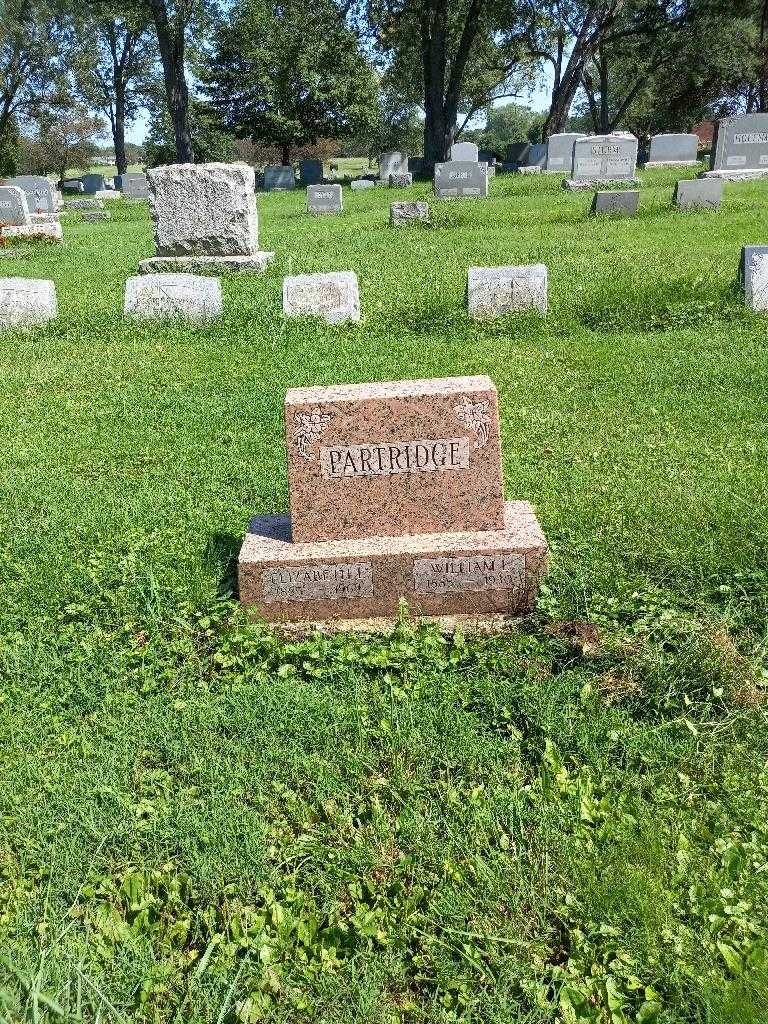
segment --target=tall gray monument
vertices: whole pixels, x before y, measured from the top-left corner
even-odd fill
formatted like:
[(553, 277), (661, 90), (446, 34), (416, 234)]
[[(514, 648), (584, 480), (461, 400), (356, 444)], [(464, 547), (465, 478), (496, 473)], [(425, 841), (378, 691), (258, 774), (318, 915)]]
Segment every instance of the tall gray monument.
[(572, 173), (573, 161), (573, 152), (576, 141), (587, 137), (581, 133), (558, 133), (550, 136), (547, 142), (547, 150), (544, 168), (545, 173), (562, 174), (569, 177)]
[(564, 180), (563, 184), (566, 189), (583, 189), (605, 184), (641, 184), (636, 176), (638, 141), (634, 136), (624, 133), (611, 135), (588, 137), (578, 140), (574, 143), (572, 176)]
[(700, 177), (716, 177), (733, 180), (749, 180), (768, 176), (768, 113), (757, 113), (740, 116), (723, 118), (717, 124), (712, 150), (710, 170), (702, 173)]
[(690, 133), (667, 133), (653, 136), (650, 141), (649, 157), (644, 167), (649, 168), (671, 166), (696, 166), (698, 162), (698, 150), (699, 140), (697, 135)]

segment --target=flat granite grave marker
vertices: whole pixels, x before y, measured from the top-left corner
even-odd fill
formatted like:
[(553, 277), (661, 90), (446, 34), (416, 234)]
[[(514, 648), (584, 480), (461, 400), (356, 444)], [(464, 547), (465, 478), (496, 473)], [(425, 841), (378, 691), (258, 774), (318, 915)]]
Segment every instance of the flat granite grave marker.
[(756, 113), (739, 116), (723, 118), (717, 122), (712, 148), (710, 170), (701, 173), (700, 178), (719, 178), (734, 180), (749, 180), (768, 176), (768, 113)]
[(285, 420), (291, 516), (260, 516), (253, 519), (238, 559), (239, 598), (266, 619), (279, 622), (349, 620), (351, 628), (365, 620), (396, 617), (401, 599), (406, 599), (416, 614), (466, 619), (519, 614), (531, 609), (547, 564), (547, 542), (527, 502), (504, 502), (497, 394), (488, 376), (292, 389), (285, 398)]
[(141, 319), (150, 319), (168, 317), (177, 317), (196, 320), (207, 320), (222, 315), (222, 299), (221, 284), (219, 278), (182, 274), (146, 274), (129, 278), (125, 286), (124, 309), (125, 316)]
[(739, 278), (744, 291), (746, 304), (753, 310), (759, 312), (768, 311), (768, 246), (752, 245), (742, 247)]
[(673, 199), (674, 205), (681, 209), (718, 209), (721, 205), (724, 188), (722, 179), (713, 178), (709, 179), (681, 180), (676, 183)]
[(111, 220), (112, 216), (111, 212), (106, 210), (93, 210), (89, 211), (84, 211), (81, 215), (82, 222), (88, 222), (92, 223)]
[(390, 204), (390, 226), (404, 226), (419, 222), (429, 224), (430, 222), (430, 211), (428, 203), (421, 201), (415, 201), (411, 202), (397, 202)]
[(0, 186), (0, 224), (8, 226), (28, 226), (32, 223), (28, 206), (26, 193), (21, 188), (11, 185)]
[(489, 185), (486, 165), (475, 162), (464, 161), (439, 163), (435, 166), (434, 188), (437, 198), (452, 198), (461, 197), (470, 198), (487, 197)]
[(576, 141), (588, 137), (581, 133), (558, 133), (550, 136), (547, 143), (547, 152), (543, 167), (545, 173), (558, 173), (568, 176), (572, 174), (574, 145)]
[(366, 178), (362, 178), (360, 179), (355, 179), (350, 182), (350, 188), (356, 191), (374, 188), (376, 184), (373, 180)]
[(600, 191), (596, 192), (592, 202), (591, 213), (596, 215), (609, 214), (625, 216), (634, 216), (638, 213), (640, 195), (639, 191), (628, 191)]
[(566, 178), (563, 183), (565, 189), (591, 189), (600, 184), (641, 184), (636, 176), (638, 141), (635, 137), (624, 133), (611, 135), (588, 137), (575, 141), (573, 151), (573, 166), (570, 178)]
[(27, 225), (2, 227), (2, 238), (7, 239), (20, 239), (30, 241), (42, 241), (56, 243), (63, 243), (63, 233), (61, 225), (57, 220), (33, 222)]
[(357, 275), (350, 271), (288, 276), (283, 279), (283, 314), (287, 317), (318, 317), (330, 324), (336, 324), (348, 321), (358, 321), (360, 317), (360, 305)]
[(293, 190), (296, 184), (295, 173), (292, 166), (282, 165), (269, 165), (264, 168), (263, 177), (263, 187), (265, 191), (270, 191)]
[(19, 327), (25, 327), (55, 319), (57, 315), (57, 301), (54, 281), (19, 278), (0, 278), (0, 329), (11, 329)]
[(537, 265), (496, 267), (490, 268), (470, 267), (468, 271), (467, 294), (469, 315), (475, 319), (487, 319), (513, 312), (534, 309), (545, 315), (548, 305), (548, 275), (546, 265)]
[(306, 186), (321, 184), (323, 181), (323, 162), (319, 159), (311, 158), (313, 159), (304, 159), (299, 161), (299, 177), (302, 184)]
[(413, 183), (413, 176), (409, 171), (408, 173), (390, 174), (388, 183), (390, 188), (403, 188), (410, 187)]
[(449, 162), (479, 162), (479, 149), (474, 143), (468, 142), (459, 142), (452, 145), (450, 149)]
[(66, 203), (65, 210), (100, 210), (104, 209), (104, 205), (103, 200), (92, 198), (73, 199)]
[(241, 271), (263, 273), (275, 254), (258, 250), (258, 218), (255, 190), (255, 173), (252, 167), (242, 164), (209, 163), (205, 164), (181, 164), (158, 167), (148, 171), (150, 206), (157, 256), (140, 262), (139, 273), (200, 271), (216, 273)]
[(648, 160), (645, 164), (646, 168), (673, 166), (698, 166), (698, 151), (699, 139), (697, 135), (690, 133), (665, 133), (651, 137)]
[(342, 188), (340, 184), (315, 184), (307, 187), (307, 211), (312, 214), (334, 214), (343, 212)]
[(31, 214), (46, 214), (51, 215), (55, 214), (57, 206), (54, 187), (48, 179), (42, 176), (23, 175), (9, 179), (8, 184), (22, 189), (26, 194), (29, 209)]
[(379, 169), (379, 180), (388, 184), (390, 175), (395, 174), (395, 175), (408, 173), (408, 154), (401, 151), (388, 151), (380, 154), (378, 159)]

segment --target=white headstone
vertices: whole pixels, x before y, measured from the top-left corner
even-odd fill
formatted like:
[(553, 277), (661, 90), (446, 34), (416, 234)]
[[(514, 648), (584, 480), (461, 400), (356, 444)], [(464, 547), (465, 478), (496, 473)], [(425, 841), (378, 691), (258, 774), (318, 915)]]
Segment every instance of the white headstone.
[(360, 307), (357, 274), (349, 272), (320, 273), (285, 277), (283, 283), (283, 312), (286, 317), (319, 317), (332, 324), (348, 321), (358, 321), (360, 317)]
[(408, 154), (401, 151), (389, 151), (379, 154), (379, 179), (384, 182), (389, 182), (390, 175), (408, 174)]
[(164, 317), (177, 317), (202, 320), (214, 318), (222, 314), (222, 299), (221, 284), (219, 278), (187, 274), (160, 274), (143, 274), (126, 280), (124, 308), (124, 315), (142, 319), (150, 319)]
[(478, 146), (470, 142), (459, 142), (452, 145), (450, 151), (450, 161), (461, 161), (478, 162), (479, 156), (479, 150)]
[(0, 186), (0, 225), (22, 226), (32, 224), (26, 194), (20, 187), (10, 185)]
[(8, 328), (24, 327), (54, 319), (57, 315), (57, 301), (54, 281), (19, 278), (0, 278), (0, 328)]
[(744, 290), (746, 303), (753, 311), (762, 312), (768, 311), (768, 246), (743, 246), (741, 261), (741, 279)]
[(547, 312), (548, 296), (548, 277), (546, 265), (536, 265), (487, 268), (470, 267), (468, 271), (468, 314), (475, 319), (485, 319), (523, 310), (535, 309), (543, 314)]

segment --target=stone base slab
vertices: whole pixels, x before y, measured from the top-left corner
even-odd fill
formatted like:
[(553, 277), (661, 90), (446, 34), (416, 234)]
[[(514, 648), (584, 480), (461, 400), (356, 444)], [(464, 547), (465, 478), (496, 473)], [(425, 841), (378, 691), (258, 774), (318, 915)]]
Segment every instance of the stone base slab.
[(768, 177), (768, 166), (764, 169), (739, 170), (713, 170), (700, 173), (698, 177), (704, 179), (712, 178), (730, 181), (741, 181), (758, 180)]
[(3, 227), (1, 234), (4, 239), (16, 238), (35, 241), (42, 240), (53, 242), (63, 242), (63, 234), (61, 224), (57, 222), (42, 222), (29, 225)]
[(530, 166), (523, 165), (517, 168), (517, 173), (527, 175), (535, 174), (539, 174), (543, 173), (542, 167), (534, 165)]
[[(400, 614), (366, 619), (341, 619), (307, 620), (275, 624), (276, 631), (286, 636), (301, 639), (315, 633), (334, 635), (345, 633), (378, 634), (385, 635), (392, 633), (401, 620)], [(466, 636), (494, 636), (517, 633), (526, 619), (526, 615), (491, 614), (487, 615), (418, 616), (419, 623), (431, 623), (445, 636), (452, 637), (458, 629)]]
[(275, 252), (258, 252), (247, 256), (171, 256), (153, 257), (140, 262), (138, 269), (139, 274), (164, 273), (190, 273), (209, 274), (236, 273), (264, 273), (275, 256)]
[(289, 516), (260, 516), (252, 520), (238, 559), (239, 599), (263, 618), (273, 622), (314, 623), (335, 620), (390, 620), (397, 615), (401, 599), (406, 601), (414, 617), (464, 616), (474, 620), (490, 616), (518, 616), (532, 610), (548, 560), (548, 544), (529, 502), (505, 502), (503, 530), (442, 533), (293, 544)]
[(609, 179), (593, 178), (595, 179), (565, 179), (562, 186), (567, 190), (593, 190), (598, 188), (603, 189), (608, 188), (613, 189), (623, 187), (636, 188), (642, 184), (639, 178), (631, 178)]
[(644, 169), (664, 168), (675, 167), (695, 167), (701, 165), (699, 160), (688, 161), (670, 160), (672, 161), (648, 161), (643, 166)]

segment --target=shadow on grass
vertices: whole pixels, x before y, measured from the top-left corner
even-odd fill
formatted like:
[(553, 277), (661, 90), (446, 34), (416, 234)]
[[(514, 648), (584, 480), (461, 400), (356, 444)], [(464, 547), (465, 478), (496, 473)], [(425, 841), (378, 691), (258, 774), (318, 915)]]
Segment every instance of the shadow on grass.
[(238, 597), (237, 564), (238, 555), (242, 542), (242, 537), (237, 537), (230, 533), (217, 531), (209, 539), (204, 550), (204, 557), (206, 561), (218, 574), (218, 582), (217, 593), (219, 597)]
[(636, 282), (631, 289), (602, 290), (591, 303), (582, 307), (577, 315), (585, 327), (596, 331), (659, 331), (711, 325), (713, 321), (730, 322), (743, 320), (747, 315), (739, 285), (735, 282), (725, 287), (709, 287), (700, 279), (674, 282), (667, 285), (654, 282), (645, 286)]

